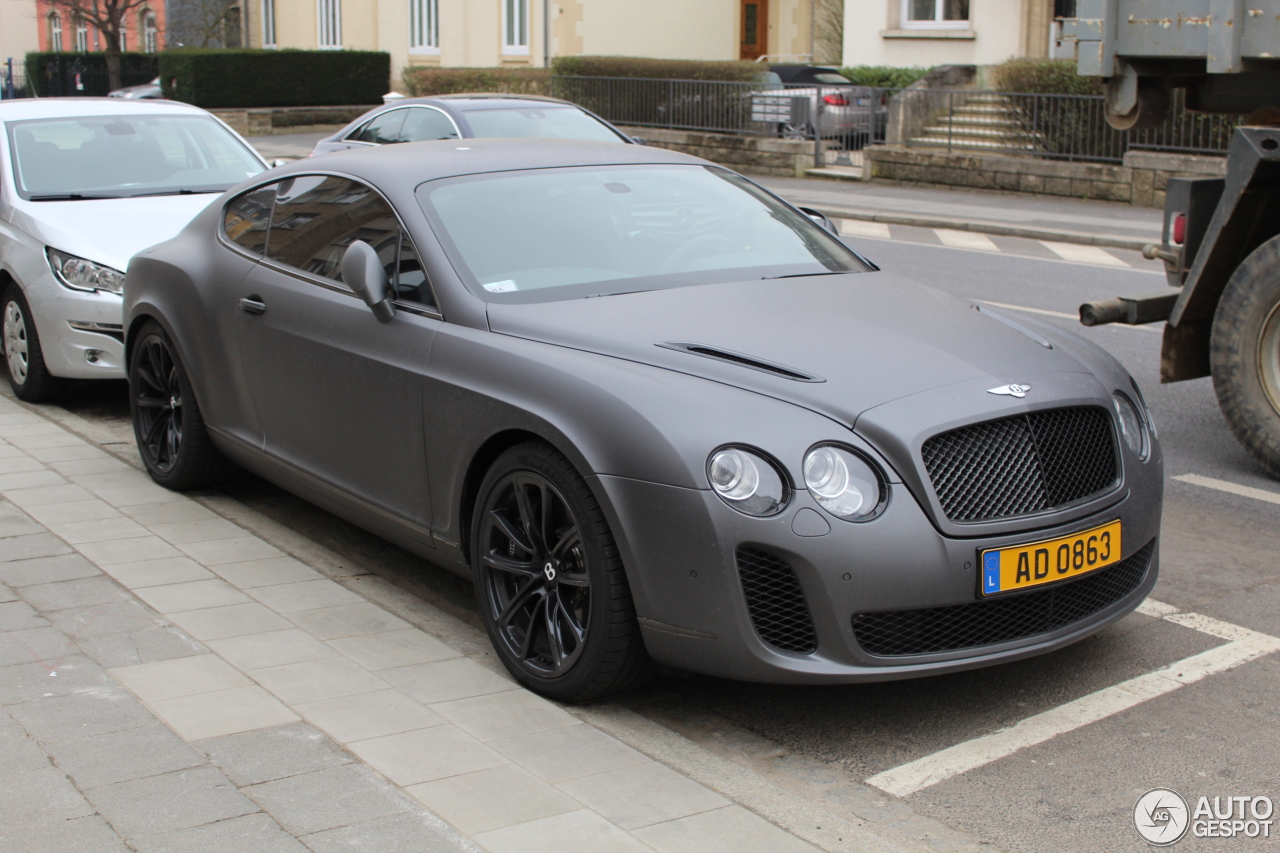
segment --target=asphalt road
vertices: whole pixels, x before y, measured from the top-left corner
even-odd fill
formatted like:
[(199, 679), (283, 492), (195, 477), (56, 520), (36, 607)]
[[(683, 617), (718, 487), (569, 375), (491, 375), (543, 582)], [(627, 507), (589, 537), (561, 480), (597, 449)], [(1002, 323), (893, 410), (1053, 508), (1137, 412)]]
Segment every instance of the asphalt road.
[[(824, 688), (781, 688), (696, 677), (663, 679), (622, 702), (712, 748), (740, 752), (777, 781), (847, 803), (849, 813), (891, 812), (909, 828), (914, 817), (935, 818), (956, 833), (930, 841), (931, 849), (955, 849), (966, 839), (1017, 853), (1040, 853), (1048, 848), (1105, 853), (1144, 849), (1131, 820), (1135, 800), (1152, 787), (1169, 787), (1187, 796), (1280, 796), (1280, 654), (1262, 655), (1193, 681), (1198, 654), (1227, 647), (1222, 637), (1171, 618), (1137, 612), (1097, 636), (1054, 654), (997, 668), (908, 682)], [(1167, 386), (1158, 385), (1158, 332), (1117, 326), (1086, 330), (1071, 318), (1084, 299), (1158, 290), (1164, 279), (1135, 254), (1112, 250), (1125, 265), (1064, 263), (1034, 241), (1000, 240), (995, 253), (947, 248), (925, 229), (896, 229), (893, 240), (851, 240), (881, 266), (964, 297), (1036, 310), (1039, 316), (1098, 342), (1116, 355), (1138, 379), (1155, 415), (1168, 474), (1160, 579), (1152, 598), (1178, 609), (1274, 637), (1280, 636), (1280, 504), (1196, 483), (1225, 483), (1257, 489), (1280, 500), (1280, 486), (1255, 468), (1225, 429), (1208, 379)], [(226, 490), (239, 500), (473, 623), (470, 584), (251, 477)], [(1056, 721), (1053, 736), (972, 770), (961, 766), (972, 739), (998, 734), (1037, 714)], [(128, 411), (122, 382), (83, 388), (65, 408), (128, 439)], [(931, 756), (945, 768), (943, 780), (897, 799), (865, 784), (867, 778)], [(1161, 694), (1143, 701), (1130, 698), (1119, 712), (1076, 726), (1113, 686), (1171, 666)], [(1273, 831), (1271, 839), (1184, 839), (1179, 850), (1280, 850)], [(1186, 475), (1208, 478), (1194, 483), (1173, 478)]]

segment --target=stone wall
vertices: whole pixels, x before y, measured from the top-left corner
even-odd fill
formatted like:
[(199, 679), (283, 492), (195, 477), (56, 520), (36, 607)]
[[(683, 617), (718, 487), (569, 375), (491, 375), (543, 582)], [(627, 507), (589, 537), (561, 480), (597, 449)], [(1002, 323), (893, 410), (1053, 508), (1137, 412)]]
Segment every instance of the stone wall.
[(777, 177), (804, 177), (805, 170), (814, 167), (814, 144), (812, 140), (794, 140), (765, 137), (640, 127), (620, 127), (623, 132), (643, 139), (651, 146), (681, 151), (718, 163), (741, 173)]
[(1069, 162), (1022, 157), (938, 151), (922, 148), (913, 149), (895, 146), (876, 146), (865, 150), (865, 176), (869, 179), (905, 184), (942, 185), (1123, 202), (1138, 206), (1163, 208), (1168, 178), (1175, 176), (1224, 176), (1225, 158), (1133, 151), (1126, 154), (1122, 165)]
[(290, 107), (237, 109), (215, 109), (210, 111), (243, 136), (258, 136), (276, 134), (316, 132), (326, 130), (335, 131), (374, 107), (370, 106)]

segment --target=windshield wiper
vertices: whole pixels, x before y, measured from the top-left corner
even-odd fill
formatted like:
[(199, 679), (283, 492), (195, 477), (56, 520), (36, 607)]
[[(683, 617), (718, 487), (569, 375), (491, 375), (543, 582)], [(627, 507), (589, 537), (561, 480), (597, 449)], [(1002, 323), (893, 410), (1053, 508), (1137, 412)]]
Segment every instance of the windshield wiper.
[(834, 271), (826, 271), (807, 273), (798, 273), (778, 275), (770, 275), (764, 276), (759, 280), (766, 280), (799, 277), (819, 276), (826, 275), (841, 275), (850, 273), (855, 271), (849, 270), (838, 270)]
[(130, 198), (145, 197), (151, 197), (173, 195), (183, 195), (200, 194), (219, 193), (224, 192), (225, 188), (203, 188), (197, 189), (185, 188), (142, 193), (137, 193), (129, 195)]
[(105, 194), (79, 193), (71, 192), (73, 193), (37, 195), (31, 196), (29, 200), (34, 201), (77, 200), (117, 199), (123, 197), (115, 194)]

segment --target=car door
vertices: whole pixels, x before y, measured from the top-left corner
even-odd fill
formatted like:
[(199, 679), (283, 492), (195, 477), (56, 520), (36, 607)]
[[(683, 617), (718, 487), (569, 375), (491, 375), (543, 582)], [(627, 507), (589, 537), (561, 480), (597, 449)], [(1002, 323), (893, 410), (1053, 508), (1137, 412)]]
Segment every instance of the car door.
[(350, 147), (362, 147), (360, 143), (367, 145), (380, 145), (401, 141), (400, 134), (408, 111), (402, 108), (385, 111), (376, 115), (370, 120), (343, 139)]
[[(245, 279), (236, 312), (246, 364), (246, 383), (263, 428), (265, 452), (290, 466), (301, 479), (315, 478), (351, 497), (408, 521), (424, 527), (430, 519), (423, 429), (422, 378), (439, 319), (417, 255), (389, 203), (371, 187), (345, 177), (306, 174), (279, 183), (264, 260)], [(379, 323), (369, 308), (341, 281), (340, 262), (345, 248), (357, 239), (371, 244), (383, 259), (401, 309), (390, 323)]]

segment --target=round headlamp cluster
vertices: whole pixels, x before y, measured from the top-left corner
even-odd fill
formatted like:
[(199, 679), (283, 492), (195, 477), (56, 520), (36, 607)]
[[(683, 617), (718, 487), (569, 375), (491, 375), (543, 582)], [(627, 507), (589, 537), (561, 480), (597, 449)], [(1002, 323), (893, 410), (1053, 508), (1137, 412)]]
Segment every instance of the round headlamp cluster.
[(733, 508), (752, 516), (765, 516), (774, 514), (784, 506), (788, 497), (786, 482), (773, 464), (760, 455), (742, 448), (728, 447), (714, 452), (708, 461), (708, 478), (714, 491)]
[(1112, 400), (1119, 424), (1122, 437), (1127, 447), (1138, 457), (1145, 459), (1148, 452), (1148, 434), (1144, 419), (1138, 408), (1127, 396), (1118, 391), (1113, 393)]
[(859, 456), (841, 447), (830, 445), (824, 445), (812, 449), (805, 457), (803, 471), (806, 488), (821, 507), (833, 515), (846, 520), (858, 520), (874, 514), (881, 504), (883, 493), (881, 479), (870, 465)]

